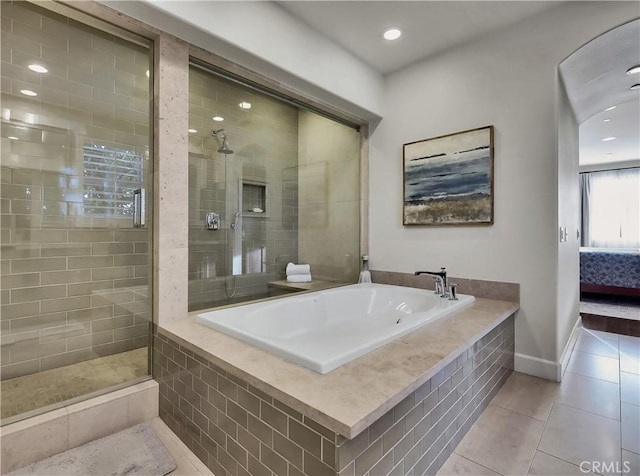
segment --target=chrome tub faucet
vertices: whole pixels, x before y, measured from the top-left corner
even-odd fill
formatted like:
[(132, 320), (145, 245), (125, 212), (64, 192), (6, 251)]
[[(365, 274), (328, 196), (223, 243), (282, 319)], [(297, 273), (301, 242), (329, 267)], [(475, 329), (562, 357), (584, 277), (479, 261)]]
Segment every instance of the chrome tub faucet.
[(439, 272), (429, 271), (416, 271), (415, 274), (417, 276), (424, 274), (434, 277), (435, 283), (435, 294), (439, 294), (442, 298), (449, 298), (449, 300), (458, 300), (456, 290), (457, 284), (448, 282), (446, 267), (441, 267), (441, 269)]

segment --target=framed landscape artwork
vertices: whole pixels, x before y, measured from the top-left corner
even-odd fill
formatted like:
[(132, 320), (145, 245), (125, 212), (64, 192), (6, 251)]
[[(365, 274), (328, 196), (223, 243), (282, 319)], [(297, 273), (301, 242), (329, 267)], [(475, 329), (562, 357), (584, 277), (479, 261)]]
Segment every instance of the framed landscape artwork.
[(409, 143), (403, 145), (403, 176), (404, 186), (403, 225), (493, 225), (493, 204), (494, 200), (493, 179), (493, 125), (481, 128)]

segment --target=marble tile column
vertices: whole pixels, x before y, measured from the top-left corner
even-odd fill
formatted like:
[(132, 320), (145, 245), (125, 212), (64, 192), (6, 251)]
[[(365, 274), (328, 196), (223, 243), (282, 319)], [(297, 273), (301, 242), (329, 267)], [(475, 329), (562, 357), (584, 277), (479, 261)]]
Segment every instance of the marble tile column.
[(155, 159), (154, 182), (155, 191), (154, 214), (154, 309), (155, 323), (160, 325), (187, 317), (188, 275), (188, 106), (189, 55), (187, 43), (169, 35), (160, 34), (155, 43), (154, 114), (154, 151)]

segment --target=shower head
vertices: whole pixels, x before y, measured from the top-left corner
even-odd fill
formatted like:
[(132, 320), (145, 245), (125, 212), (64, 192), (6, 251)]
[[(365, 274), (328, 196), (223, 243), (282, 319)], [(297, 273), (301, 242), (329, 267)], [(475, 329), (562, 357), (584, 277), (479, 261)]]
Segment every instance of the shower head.
[(233, 154), (234, 152), (230, 147), (228, 142), (226, 133), (224, 129), (217, 130), (213, 130), (211, 135), (221, 142), (221, 146), (218, 148), (217, 152), (222, 153), (226, 155)]
[(234, 152), (229, 146), (227, 142), (225, 140), (225, 143), (219, 148), (218, 148), (217, 152), (227, 155), (235, 153)]

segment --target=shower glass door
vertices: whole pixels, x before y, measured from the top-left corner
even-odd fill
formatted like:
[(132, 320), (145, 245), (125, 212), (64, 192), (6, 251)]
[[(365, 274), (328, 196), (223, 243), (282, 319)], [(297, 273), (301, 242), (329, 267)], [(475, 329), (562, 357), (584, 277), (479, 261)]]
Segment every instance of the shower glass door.
[[(317, 114), (289, 101), (213, 73), (196, 60), (190, 68), (189, 96), (189, 311), (198, 310), (300, 291), (304, 286), (294, 286), (286, 281), (285, 268), (289, 262), (310, 264), (313, 284), (308, 287), (330, 287), (356, 282), (359, 273), (360, 213), (360, 133), (354, 128)], [(220, 217), (218, 228), (208, 228), (206, 217), (212, 213)]]
[(68, 17), (58, 4), (56, 13), (27, 2), (1, 2), (2, 27), (1, 228), (1, 393), (2, 423), (6, 423), (148, 377), (149, 373), (150, 291), (152, 164), (150, 157), (151, 52), (149, 42), (68, 10)]

